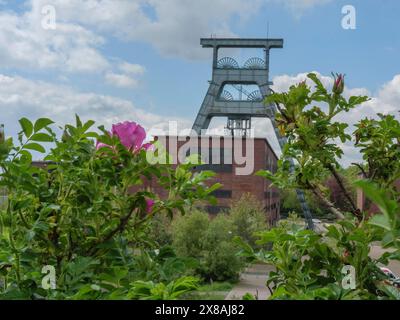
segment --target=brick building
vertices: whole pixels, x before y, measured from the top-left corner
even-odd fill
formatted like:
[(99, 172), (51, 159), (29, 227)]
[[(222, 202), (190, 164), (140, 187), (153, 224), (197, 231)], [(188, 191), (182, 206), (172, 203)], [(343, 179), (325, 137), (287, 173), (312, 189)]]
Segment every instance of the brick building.
[[(224, 136), (181, 137), (171, 136), (160, 136), (155, 138), (169, 153), (174, 163), (180, 163), (185, 160), (188, 155), (195, 154), (201, 155), (202, 164), (195, 166), (194, 170), (198, 171), (203, 170), (209, 170), (213, 171), (217, 174), (210, 182), (210, 184), (218, 182), (223, 186), (213, 193), (218, 202), (216, 206), (207, 206), (206, 209), (211, 214), (216, 214), (222, 210), (228, 209), (233, 201), (240, 199), (243, 194), (248, 193), (252, 194), (265, 208), (267, 219), (270, 224), (274, 224), (279, 219), (280, 205), (280, 196), (277, 188), (272, 187), (270, 182), (263, 177), (255, 176), (256, 171), (267, 169), (274, 172), (277, 167), (277, 157), (267, 140), (263, 138), (236, 138)], [(162, 197), (165, 191), (161, 190), (155, 181), (149, 182), (147, 186)]]

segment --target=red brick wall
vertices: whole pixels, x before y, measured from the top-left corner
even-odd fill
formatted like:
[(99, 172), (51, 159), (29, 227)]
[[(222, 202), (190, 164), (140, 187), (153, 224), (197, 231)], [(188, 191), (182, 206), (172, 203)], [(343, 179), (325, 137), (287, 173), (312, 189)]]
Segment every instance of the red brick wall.
[[(271, 169), (268, 165), (272, 165), (275, 169), (277, 165), (277, 157), (266, 140), (261, 138), (256, 138), (246, 142), (254, 142), (254, 155), (252, 152), (249, 156), (253, 157), (254, 167), (250, 175), (239, 175), (235, 174), (235, 170), (243, 166), (236, 163), (232, 157), (232, 168), (231, 172), (219, 172), (218, 167), (201, 167), (197, 169), (211, 170), (216, 171), (216, 176), (208, 183), (212, 184), (218, 182), (223, 185), (216, 194), (218, 202), (217, 207), (210, 207), (208, 208), (212, 213), (224, 208), (229, 208), (232, 202), (239, 199), (244, 193), (251, 193), (256, 199), (262, 203), (265, 208), (269, 222), (273, 224), (279, 219), (280, 201), (278, 190), (275, 188), (270, 188), (269, 183), (266, 179), (254, 175), (258, 170)], [(157, 139), (173, 157), (176, 156), (176, 151), (172, 150), (174, 144), (170, 142), (172, 137), (158, 137)], [(211, 137), (197, 137), (197, 143), (200, 149), (200, 139), (208, 140), (209, 150), (211, 147), (211, 154), (218, 147), (218, 143), (214, 144)], [(155, 181), (145, 183), (145, 184), (162, 197), (166, 196), (165, 191), (158, 187)], [(220, 148), (226, 150), (230, 149), (231, 145), (222, 139), (219, 139)], [(186, 140), (177, 142), (178, 149), (189, 141), (189, 136)], [(242, 154), (246, 155), (246, 150), (245, 146), (246, 140), (242, 138)], [(241, 151), (237, 150), (232, 146), (233, 153)]]

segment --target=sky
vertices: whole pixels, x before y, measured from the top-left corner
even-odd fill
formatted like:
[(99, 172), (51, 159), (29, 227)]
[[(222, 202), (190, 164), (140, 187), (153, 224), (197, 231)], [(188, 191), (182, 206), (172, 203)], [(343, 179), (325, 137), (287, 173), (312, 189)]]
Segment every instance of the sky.
[[(0, 122), (5, 124), (7, 135), (15, 136), (19, 130), (18, 119), (25, 117), (32, 119), (49, 116), (60, 125), (72, 121), (75, 113), (109, 127), (114, 123), (127, 120), (138, 122), (151, 132), (155, 128), (166, 128), (168, 121), (177, 120), (183, 129), (191, 126), (206, 93), (211, 75), (212, 51), (200, 46), (200, 37), (267, 37), (284, 39), (284, 49), (271, 49), (270, 74), (276, 91), (286, 91), (290, 85), (303, 80), (308, 72), (317, 72), (326, 85), (331, 85), (330, 72), (346, 73), (346, 95), (367, 94), (373, 99), (339, 120), (353, 124), (360, 118), (373, 116), (378, 112), (397, 114), (400, 109), (400, 22), (400, 0), (196, 0), (0, 0)], [(267, 120), (256, 122), (256, 136), (267, 137), (276, 148), (276, 141)], [(345, 16), (341, 9), (350, 4), (355, 10), (355, 29), (343, 29), (342, 20)], [(351, 145), (343, 145), (345, 150), (344, 165), (358, 160), (359, 156)], [(226, 52), (241, 62), (250, 57), (248, 52)], [(222, 122), (214, 121), (211, 125), (218, 128)]]

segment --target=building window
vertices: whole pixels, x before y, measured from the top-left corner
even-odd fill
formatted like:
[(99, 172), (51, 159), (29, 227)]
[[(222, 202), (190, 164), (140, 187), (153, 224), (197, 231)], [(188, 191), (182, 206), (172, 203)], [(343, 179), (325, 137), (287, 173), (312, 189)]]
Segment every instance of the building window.
[(216, 190), (211, 194), (217, 198), (232, 198), (232, 191), (230, 190)]
[(212, 214), (217, 214), (222, 212), (225, 211), (229, 210), (229, 208), (224, 206), (207, 206), (205, 209), (207, 213)]
[(231, 173), (233, 170), (233, 166), (228, 164), (205, 164), (207, 165), (202, 165), (196, 166), (192, 169), (195, 171), (213, 171), (217, 173)]

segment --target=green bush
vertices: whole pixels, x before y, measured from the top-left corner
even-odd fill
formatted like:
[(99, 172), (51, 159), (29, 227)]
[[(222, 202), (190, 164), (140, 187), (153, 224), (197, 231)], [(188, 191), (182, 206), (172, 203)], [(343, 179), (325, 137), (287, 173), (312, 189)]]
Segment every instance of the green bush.
[(196, 258), (199, 263), (197, 270), (197, 274), (203, 278), (209, 280), (216, 280), (220, 281), (237, 279), (242, 265), (242, 261), (237, 255), (237, 249), (232, 241), (235, 228), (227, 215), (220, 215), (210, 221), (208, 214), (200, 211), (195, 211), (190, 214), (179, 218), (173, 224), (173, 245), (178, 255), (186, 257)]
[(209, 219), (207, 215), (203, 212), (195, 210), (190, 213), (184, 216), (176, 219), (173, 224), (173, 245), (176, 252), (179, 256), (193, 257), (198, 259), (202, 258), (203, 244), (202, 240), (209, 226)]
[(257, 247), (255, 240), (256, 240), (255, 233), (267, 230), (266, 213), (262, 205), (255, 197), (250, 194), (245, 194), (237, 201), (233, 202), (230, 212), (230, 219), (232, 223), (235, 230), (235, 235), (239, 236), (243, 239), (249, 244), (253, 247)]
[(234, 226), (228, 216), (224, 215), (219, 215), (211, 221), (208, 229), (203, 240), (203, 247), (204, 251), (203, 256), (202, 271), (202, 276), (206, 278), (219, 281), (228, 280), (237, 280), (240, 271), (243, 263), (237, 255), (237, 249), (232, 241), (234, 234)]
[(194, 270), (198, 267), (198, 263), (196, 259), (187, 257), (177, 257), (172, 247), (170, 246), (164, 246), (159, 249), (153, 250), (141, 250), (141, 252), (136, 254), (133, 266), (136, 278), (144, 281), (165, 282), (167, 283), (176, 280), (181, 277), (186, 276), (190, 276), (194, 274)]
[[(176, 211), (184, 212), (184, 205), (190, 207), (197, 200), (206, 200), (215, 188), (206, 188), (203, 182), (213, 175), (209, 172), (193, 173), (189, 164), (176, 166), (152, 164), (147, 160), (161, 151), (144, 143), (145, 130), (134, 122), (126, 122), (113, 125), (111, 133), (101, 126), (98, 131), (91, 131), (94, 121), (83, 123), (76, 115), (76, 125), (66, 124), (63, 136), (58, 137), (51, 127), (54, 121), (42, 117), (33, 123), (25, 118), (20, 119), (21, 130), (16, 141), (11, 138), (0, 139), (0, 187), (8, 194), (5, 206), (0, 208), (0, 299), (126, 299), (132, 287), (137, 287), (137, 281), (154, 281), (158, 294), (166, 286), (168, 297), (175, 298), (183, 289), (176, 278), (177, 274), (185, 274), (189, 261), (180, 259), (153, 257), (150, 250), (146, 256), (137, 254), (152, 242), (147, 231), (156, 213), (172, 216)], [(142, 188), (144, 178), (157, 179), (161, 187), (165, 188), (169, 195), (167, 199), (161, 199), (155, 194)], [(46, 167), (33, 166), (31, 149), (41, 153), (47, 153), (43, 143), (53, 143), (44, 160), (48, 162)], [(148, 292), (153, 298), (156, 294), (151, 286), (150, 290), (141, 290), (140, 299)], [(131, 187), (139, 187), (135, 193)]]
[(149, 224), (148, 235), (150, 241), (153, 246), (157, 248), (167, 245), (172, 245), (171, 219), (167, 216), (160, 214), (156, 214), (153, 218)]

